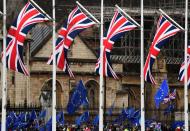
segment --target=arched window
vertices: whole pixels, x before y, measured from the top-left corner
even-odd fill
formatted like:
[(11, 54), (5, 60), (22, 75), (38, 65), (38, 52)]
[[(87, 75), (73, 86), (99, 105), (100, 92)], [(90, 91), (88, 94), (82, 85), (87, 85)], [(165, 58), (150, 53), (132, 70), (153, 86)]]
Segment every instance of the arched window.
[(98, 83), (94, 80), (88, 80), (90, 81), (86, 82), (85, 86), (86, 86), (88, 93), (89, 107), (89, 108), (94, 109), (98, 108), (99, 102), (99, 87)]
[(89, 102), (90, 100), (89, 104), (91, 108), (95, 108), (95, 93), (94, 89), (90, 89), (89, 92)]
[[(43, 106), (42, 100), (43, 101), (48, 103), (43, 105), (46, 106), (51, 106), (52, 102), (52, 79), (50, 79), (44, 83), (41, 90), (40, 99), (42, 106)], [(62, 96), (61, 98), (62, 94), (62, 88), (60, 83), (58, 83), (60, 82), (56, 80), (56, 102), (57, 108), (59, 108), (63, 106), (62, 103), (62, 98), (61, 100)]]

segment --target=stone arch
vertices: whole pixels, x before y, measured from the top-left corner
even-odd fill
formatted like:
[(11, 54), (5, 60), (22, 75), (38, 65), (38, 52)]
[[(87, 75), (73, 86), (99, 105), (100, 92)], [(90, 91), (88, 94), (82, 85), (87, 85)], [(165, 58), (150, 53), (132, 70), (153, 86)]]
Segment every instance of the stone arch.
[[(50, 100), (46, 102), (49, 102), (48, 106), (51, 106), (52, 98), (52, 79), (49, 79), (45, 81), (42, 86), (41, 91), (40, 100), (42, 96), (46, 99), (48, 99)], [(56, 106), (59, 107), (57, 108), (62, 107), (62, 98), (61, 100), (62, 96), (61, 98), (63, 92), (62, 87), (59, 81), (57, 79), (56, 82)], [(43, 104), (42, 105), (43, 107)]]
[(136, 87), (135, 86), (129, 85), (122, 85), (122, 89), (117, 91), (116, 94), (116, 98), (117, 104), (115, 105), (119, 108), (122, 108), (123, 106), (128, 107), (128, 106), (137, 107), (137, 104), (135, 104), (139, 102), (139, 100), (137, 98), (137, 94), (135, 89), (132, 89)]
[(128, 97), (129, 95), (128, 100), (128, 104), (132, 106), (136, 107), (136, 104), (134, 103), (137, 103), (137, 99), (138, 100), (136, 96), (136, 94), (134, 90), (130, 88), (129, 87), (127, 91), (128, 93)]
[(87, 87), (88, 97), (89, 103), (89, 107), (92, 109), (98, 108), (99, 102), (99, 86), (98, 82), (97, 82), (94, 80), (88, 80), (85, 84), (86, 89)]

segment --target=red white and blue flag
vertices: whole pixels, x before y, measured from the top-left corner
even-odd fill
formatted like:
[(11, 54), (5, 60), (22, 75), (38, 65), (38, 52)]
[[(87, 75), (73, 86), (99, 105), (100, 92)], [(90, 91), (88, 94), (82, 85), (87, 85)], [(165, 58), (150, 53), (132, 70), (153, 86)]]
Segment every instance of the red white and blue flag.
[[(69, 66), (68, 61), (67, 54), (68, 50), (72, 43), (75, 37), (81, 32), (87, 28), (88, 28), (94, 25), (96, 23), (93, 21), (83, 13), (79, 7), (77, 7), (69, 14), (67, 22), (59, 31), (58, 33), (58, 37), (56, 41), (56, 53), (55, 51), (56, 59), (56, 63), (58, 68), (64, 71), (70, 75), (70, 77), (74, 77), (74, 76)], [(47, 63), (48, 64), (52, 64), (53, 60), (53, 54), (52, 54)]]
[(171, 101), (172, 99), (173, 101), (176, 97), (176, 89), (174, 89), (169, 95), (164, 98), (163, 103), (164, 104), (165, 104)]
[[(31, 29), (33, 27), (38, 23), (44, 22), (48, 20), (48, 18), (37, 9), (29, 2), (28, 2), (21, 11), (16, 19), (13, 23), (9, 30), (7, 35), (6, 52), (6, 64), (7, 68), (11, 69), (18, 72), (22, 73), (26, 75), (29, 75), (29, 73), (26, 68), (23, 61), (23, 47), (25, 39), (27, 34)], [(3, 56), (4, 58), (4, 53)]]
[[(190, 45), (188, 45), (188, 49), (187, 53), (188, 51), (187, 58), (187, 76), (188, 74), (187, 81), (187, 85), (190, 86)], [(179, 72), (178, 81), (179, 79), (182, 83), (183, 82), (185, 77), (184, 78), (185, 74), (185, 63), (184, 61), (181, 65), (181, 67)]]
[[(106, 34), (104, 35), (103, 44), (104, 48), (103, 49), (103, 76), (115, 77), (113, 78), (117, 79), (118, 78), (111, 65), (110, 54), (111, 51), (115, 42), (120, 38), (128, 31), (132, 30), (137, 27), (130, 19), (126, 18), (122, 13), (117, 10), (114, 15), (114, 17), (113, 17), (108, 30)], [(97, 74), (100, 74), (100, 56), (97, 62), (95, 69)]]
[(175, 35), (177, 32), (181, 31), (181, 30), (168, 20), (165, 16), (161, 15), (158, 22), (157, 27), (156, 33), (153, 40), (152, 44), (149, 51), (144, 68), (144, 75), (145, 81), (150, 82), (148, 83), (156, 84), (156, 83), (152, 75), (152, 68), (155, 60), (159, 53), (161, 48), (167, 43), (170, 37)]

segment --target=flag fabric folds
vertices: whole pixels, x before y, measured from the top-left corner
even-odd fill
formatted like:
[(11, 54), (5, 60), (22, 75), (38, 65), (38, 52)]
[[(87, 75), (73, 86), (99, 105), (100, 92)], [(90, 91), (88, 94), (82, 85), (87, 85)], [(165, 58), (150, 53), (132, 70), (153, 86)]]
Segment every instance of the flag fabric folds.
[(97, 126), (99, 122), (99, 115), (96, 115), (92, 122), (92, 125)]
[[(84, 14), (78, 6), (69, 14), (68, 18), (67, 23), (65, 23), (63, 27), (59, 30), (58, 35), (58, 37), (55, 44), (56, 44), (56, 53), (55, 51), (56, 59), (56, 63), (58, 68), (64, 71), (70, 75), (70, 77), (74, 77), (74, 76), (69, 66), (68, 61), (67, 54), (68, 50), (72, 43), (75, 37), (81, 32), (87, 28), (88, 28), (94, 25), (96, 23), (93, 21)], [(52, 64), (53, 60), (53, 54), (52, 54), (49, 59), (47, 63), (48, 64)]]
[(85, 102), (87, 98), (87, 91), (82, 81), (83, 80), (80, 80), (73, 92), (70, 97), (69, 100), (67, 107), (67, 111), (69, 114), (73, 114), (82, 104), (87, 103)]
[(157, 91), (154, 97), (154, 101), (155, 101), (156, 108), (159, 108), (160, 103), (163, 101), (166, 96), (168, 96), (169, 90), (168, 85), (166, 80), (164, 80), (161, 85), (159, 89)]
[(60, 125), (64, 125), (65, 120), (64, 119), (64, 113), (62, 112), (60, 112), (56, 117), (57, 124), (58, 122)]
[(177, 127), (184, 127), (184, 121), (175, 121), (171, 124), (172, 130), (176, 130)]
[(144, 70), (144, 75), (145, 81), (150, 82), (148, 83), (156, 84), (156, 83), (152, 75), (152, 68), (156, 58), (158, 56), (161, 49), (164, 45), (168, 42), (169, 38), (173, 36), (181, 30), (168, 20), (165, 16), (161, 15), (157, 24), (157, 28), (153, 41), (149, 50), (149, 52), (145, 63)]
[(11, 69), (18, 72), (22, 73), (26, 75), (29, 75), (29, 73), (24, 64), (23, 59), (23, 48), (24, 42), (26, 38), (27, 34), (31, 29), (33, 27), (38, 23), (44, 22), (48, 20), (48, 18), (43, 14), (29, 2), (28, 2), (21, 11), (16, 19), (13, 23), (8, 31), (7, 37), (6, 50), (6, 54), (4, 55), (3, 53), (3, 57), (5, 56), (6, 58), (6, 64), (7, 68)]
[[(187, 58), (187, 85), (190, 86), (190, 45), (188, 45), (188, 49), (187, 53), (188, 51)], [(185, 77), (184, 78), (185, 74), (185, 63), (184, 61), (181, 65), (178, 78), (179, 81), (183, 82)]]
[(165, 104), (171, 101), (172, 99), (173, 101), (176, 97), (176, 89), (172, 90), (172, 91), (169, 95), (164, 98), (163, 103)]
[(44, 119), (46, 116), (47, 111), (46, 110), (42, 110), (39, 115), (39, 119)]
[(37, 119), (37, 116), (35, 111), (33, 109), (30, 116), (30, 121), (35, 121), (33, 120)]
[[(104, 35), (103, 44), (103, 75), (105, 76), (114, 77), (116, 79), (118, 78), (116, 74), (113, 70), (111, 63), (110, 56), (111, 51), (113, 47), (113, 44), (119, 39), (128, 31), (132, 30), (137, 27), (130, 19), (126, 18), (122, 13), (117, 10), (114, 15), (114, 17), (113, 17), (108, 30), (106, 34)], [(97, 74), (100, 74), (100, 56), (99, 59), (97, 61), (95, 69)]]
[(76, 118), (75, 124), (80, 126), (82, 123), (88, 122), (89, 118), (89, 111), (85, 111), (87, 112), (84, 112), (81, 116)]
[(114, 124), (115, 123), (119, 124), (126, 120), (129, 120), (127, 121), (132, 122), (130, 123), (136, 126), (139, 126), (140, 125), (139, 121), (141, 116), (139, 115), (141, 115), (140, 112), (141, 114), (140, 110), (135, 110), (134, 108), (130, 107), (126, 108), (128, 109), (123, 108), (120, 115), (114, 120)]
[(164, 111), (164, 115), (166, 115), (174, 111), (175, 107), (175, 105), (173, 104), (172, 104), (168, 105), (168, 106)]

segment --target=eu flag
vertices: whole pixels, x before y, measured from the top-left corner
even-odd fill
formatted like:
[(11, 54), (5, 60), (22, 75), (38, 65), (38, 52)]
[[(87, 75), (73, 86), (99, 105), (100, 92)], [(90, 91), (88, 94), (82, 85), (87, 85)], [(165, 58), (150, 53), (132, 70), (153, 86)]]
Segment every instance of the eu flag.
[(56, 116), (56, 119), (57, 123), (61, 124), (59, 125), (64, 125), (64, 114), (65, 113), (61, 112)]
[(47, 114), (46, 110), (42, 110), (40, 113), (38, 118), (40, 119), (44, 119), (46, 116), (46, 112)]
[(33, 120), (37, 119), (37, 116), (35, 111), (33, 109), (30, 116), (30, 121), (35, 121)]
[(92, 125), (97, 126), (99, 122), (99, 115), (95, 116), (95, 117), (92, 122)]
[(170, 104), (164, 111), (164, 115), (166, 115), (170, 113), (175, 109), (175, 105), (174, 104)]
[(85, 88), (83, 83), (81, 79), (78, 84), (77, 85), (77, 86), (74, 90), (70, 98), (69, 99), (68, 105), (67, 106), (67, 110), (69, 114), (73, 114), (82, 104), (87, 103), (86, 100), (87, 102), (87, 92), (86, 88)]
[(161, 85), (159, 89), (157, 91), (154, 97), (156, 108), (159, 108), (160, 103), (161, 103), (168, 94), (169, 92), (168, 85), (166, 80), (164, 80)]
[(115, 101), (114, 101), (111, 106), (108, 110), (107, 114), (110, 116), (112, 115), (113, 109), (115, 105)]
[(87, 111), (83, 113), (80, 117), (76, 118), (75, 123), (77, 125), (81, 125), (83, 123), (88, 122), (89, 118), (89, 111)]

